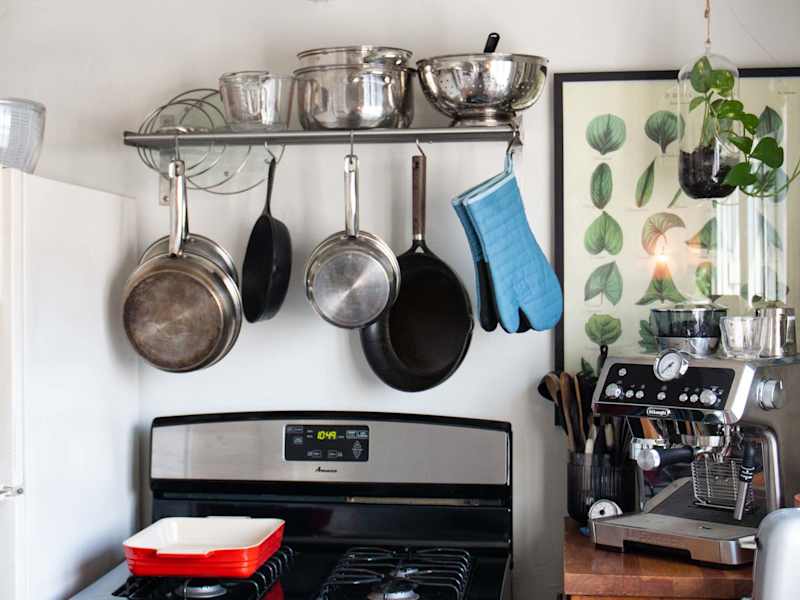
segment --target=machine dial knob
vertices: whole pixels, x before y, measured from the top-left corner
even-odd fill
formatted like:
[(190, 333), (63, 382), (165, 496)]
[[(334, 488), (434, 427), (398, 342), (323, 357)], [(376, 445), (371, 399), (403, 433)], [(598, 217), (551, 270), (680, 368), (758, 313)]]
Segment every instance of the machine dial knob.
[(708, 407), (712, 407), (717, 403), (718, 399), (716, 393), (709, 389), (704, 389), (699, 396), (700, 403)]
[(616, 399), (621, 397), (623, 393), (622, 387), (615, 383), (611, 383), (606, 386), (605, 391), (605, 395), (610, 398)]
[(758, 389), (758, 398), (760, 406), (765, 410), (782, 409), (786, 401), (785, 391), (781, 380), (764, 380), (760, 382)]

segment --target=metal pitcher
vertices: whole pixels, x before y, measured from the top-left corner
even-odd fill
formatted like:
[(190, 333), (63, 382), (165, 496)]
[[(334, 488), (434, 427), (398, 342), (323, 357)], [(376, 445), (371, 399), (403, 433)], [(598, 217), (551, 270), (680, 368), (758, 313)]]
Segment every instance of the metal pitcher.
[(763, 334), (763, 341), (761, 357), (768, 358), (775, 358), (796, 355), (796, 333), (795, 310), (789, 307), (763, 307), (756, 310), (756, 315), (763, 318), (762, 330)]

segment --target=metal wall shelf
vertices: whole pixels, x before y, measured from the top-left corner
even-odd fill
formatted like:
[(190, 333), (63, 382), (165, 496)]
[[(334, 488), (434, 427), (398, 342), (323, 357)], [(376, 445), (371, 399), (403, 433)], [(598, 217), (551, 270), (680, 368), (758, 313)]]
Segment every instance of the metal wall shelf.
[(466, 142), (511, 142), (518, 132), (509, 126), (496, 126), (492, 127), (451, 127), (408, 129), (386, 129), (302, 131), (262, 132), (226, 132), (167, 134), (142, 134), (128, 131), (124, 132), (124, 144), (136, 147), (158, 149), (172, 147), (177, 139), (182, 146), (217, 144), (224, 145), (262, 145), (267, 142), (270, 146), (327, 144), (348, 144), (351, 140), (357, 144), (389, 143)]

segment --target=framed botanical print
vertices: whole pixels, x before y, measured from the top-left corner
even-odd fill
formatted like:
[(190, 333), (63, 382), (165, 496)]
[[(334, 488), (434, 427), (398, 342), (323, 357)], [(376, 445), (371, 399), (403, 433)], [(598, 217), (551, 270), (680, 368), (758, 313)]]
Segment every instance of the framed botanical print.
[[(564, 316), (556, 331), (556, 369), (572, 371), (595, 371), (600, 346), (609, 345), (611, 354), (632, 355), (656, 351), (656, 341), (649, 323), (649, 309), (681, 303), (710, 301), (727, 306), (730, 314), (744, 313), (758, 300), (780, 301), (797, 308), (800, 297), (800, 182), (772, 197), (760, 198), (736, 192), (724, 199), (692, 199), (682, 190), (678, 180), (679, 143), (685, 127), (677, 108), (677, 71), (640, 72), (564, 73), (554, 76), (555, 172), (555, 264), (564, 292)], [(748, 111), (759, 115), (759, 134), (777, 137), (786, 151), (784, 166), (790, 172), (800, 158), (800, 68), (742, 69), (739, 96)]]

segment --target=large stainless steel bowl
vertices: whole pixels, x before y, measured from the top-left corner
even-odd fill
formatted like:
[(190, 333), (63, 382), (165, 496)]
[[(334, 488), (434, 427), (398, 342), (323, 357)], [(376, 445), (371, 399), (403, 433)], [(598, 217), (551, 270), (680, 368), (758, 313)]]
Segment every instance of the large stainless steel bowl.
[(306, 50), (297, 54), (301, 67), (351, 64), (358, 65), (391, 65), (405, 67), (413, 53), (405, 49), (383, 46), (357, 45), (355, 46), (348, 46), (321, 48)]
[(516, 54), (485, 53), (481, 54), (452, 55), (440, 56), (418, 61), (417, 66), (422, 89), (429, 102), (440, 112), (451, 118), (459, 125), (498, 125), (511, 123), (517, 113), (531, 107), (539, 98), (544, 88), (547, 76), (548, 59), (537, 56)]
[(296, 80), (299, 118), (302, 128), (311, 130), (324, 129), (409, 128), (413, 118), (413, 101), (411, 79), (412, 69), (387, 65), (330, 65), (298, 69), (294, 73)]

